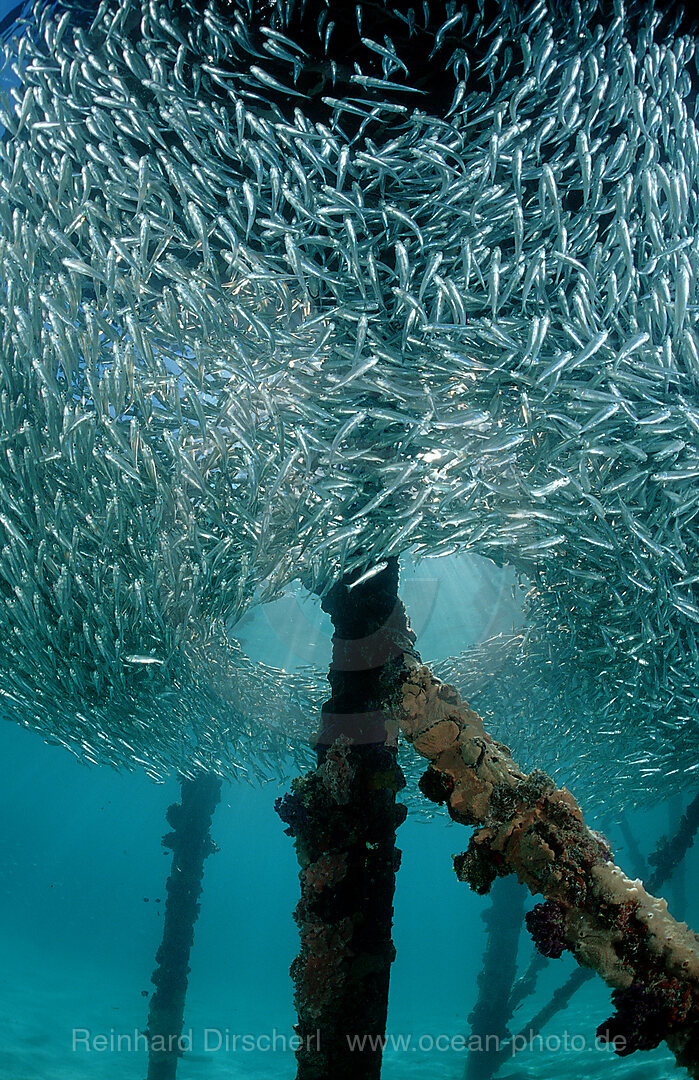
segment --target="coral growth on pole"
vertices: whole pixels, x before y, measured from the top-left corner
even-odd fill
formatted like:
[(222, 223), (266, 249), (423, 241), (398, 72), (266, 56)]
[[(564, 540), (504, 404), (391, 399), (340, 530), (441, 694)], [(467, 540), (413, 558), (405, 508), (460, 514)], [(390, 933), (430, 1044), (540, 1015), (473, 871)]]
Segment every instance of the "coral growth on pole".
[[(682, 864), (688, 850), (693, 845), (699, 821), (699, 796), (695, 796), (680, 819), (675, 835), (668, 839), (664, 837), (655, 852), (649, 856), (648, 863), (655, 867), (653, 872), (644, 873), (646, 890), (655, 894)], [(537, 1013), (521, 1033), (536, 1034), (556, 1015), (565, 1009), (573, 996), (594, 975), (593, 970), (578, 968), (568, 978), (561, 988), (556, 990), (550, 1002)], [(624, 817), (621, 826), (625, 842), (636, 865), (649, 870)], [(541, 916), (532, 912), (527, 917), (527, 923), (539, 950), (539, 956), (553, 956), (561, 953), (549, 953), (542, 946), (540, 938), (541, 926)]]
[[(381, 1045), (371, 1040), (385, 1036), (389, 970), (395, 954), (391, 936), (393, 890), (401, 853), (395, 847), (395, 829), (405, 818), (405, 806), (395, 802), (396, 789), (403, 783), (392, 752), (386, 748), (353, 746), (345, 736), (339, 736), (317, 771), (294, 781), (292, 792), (277, 802), (277, 810), (295, 839), (300, 866), (301, 898), (293, 915), (300, 931), (301, 948), (292, 965), (300, 1044), (297, 1050), (299, 1080), (322, 1080), (329, 1076), (342, 1080), (379, 1078), (381, 1067)], [(369, 1037), (363, 1050), (349, 1048), (347, 1036)]]
[[(377, 574), (362, 582), (356, 573), (332, 589), (322, 603), (334, 622), (333, 655), (329, 676), (332, 694), (324, 706), (316, 745), (318, 764), (315, 771), (294, 782), (291, 793), (277, 801), (277, 810), (295, 839), (300, 866), (301, 898), (294, 915), (301, 935), (301, 949), (292, 966), (298, 1022), (298, 1080), (379, 1080), (386, 1023), (390, 969), (395, 953), (391, 935), (395, 876), (400, 860), (394, 833), (406, 816), (406, 808), (395, 799), (405, 782), (397, 762), (396, 742), (382, 698), (383, 680), (400, 662), (401, 648), (412, 640), (399, 638), (403, 609), (397, 599), (398, 561), (391, 558)], [(351, 1047), (349, 1038), (366, 1039), (362, 1049)]]
[[(666, 1041), (680, 1064), (686, 1065), (694, 1076), (699, 1075), (699, 938), (669, 915), (665, 901), (651, 896), (640, 881), (629, 879), (614, 863), (606, 839), (589, 829), (574, 797), (539, 771), (525, 775), (511, 759), (508, 748), (494, 741), (485, 731), (480, 717), (463, 702), (455, 688), (442, 683), (412, 655), (406, 652), (403, 679), (394, 696), (394, 714), (401, 729), (416, 750), (430, 761), (423, 790), (433, 799), (446, 803), (452, 820), (476, 827), (466, 852), (455, 859), (456, 874), (479, 893), (487, 893), (496, 878), (513, 872), (535, 893), (542, 893), (548, 902), (533, 920), (543, 943), (551, 952), (565, 946), (581, 964), (594, 968), (615, 991), (616, 1014), (603, 1029), (620, 1053)], [(642, 1038), (633, 1020), (635, 1004), (641, 1003), (649, 1019)]]

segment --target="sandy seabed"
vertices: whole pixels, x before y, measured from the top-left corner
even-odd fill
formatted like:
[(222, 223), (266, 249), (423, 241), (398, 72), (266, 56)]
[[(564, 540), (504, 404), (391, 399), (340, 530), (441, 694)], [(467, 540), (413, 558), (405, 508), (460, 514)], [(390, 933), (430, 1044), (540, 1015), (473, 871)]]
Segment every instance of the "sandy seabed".
[[(0, 1080), (115, 1080), (145, 1080), (146, 1056), (142, 1050), (123, 1051), (86, 1049), (79, 1033), (73, 1050), (73, 1029), (78, 1028), (106, 1036), (108, 1040), (120, 1033), (136, 1033), (145, 1023), (148, 1006), (139, 989), (113, 982), (88, 969), (66, 971), (65, 965), (48, 968), (45, 957), (27, 957), (28, 962), (22, 978), (20, 957), (9, 948), (0, 978), (0, 1007), (4, 1032), (0, 1048)], [(497, 1080), (559, 1080), (562, 1075), (574, 1080), (677, 1080), (684, 1075), (665, 1049), (621, 1060), (591, 1047), (588, 1051), (525, 1051), (503, 1065)], [(292, 1052), (231, 1051), (202, 1052), (203, 1019), (210, 1004), (199, 1000), (188, 1010), (187, 1023), (195, 1033), (193, 1052), (184, 1056), (177, 1075), (183, 1080), (236, 1080), (243, 1077), (255, 1080), (295, 1080), (295, 1064)], [(463, 1080), (466, 1055), (460, 1052), (426, 1053), (412, 1047), (407, 1051), (386, 1050), (382, 1080)], [(582, 1029), (586, 1017), (570, 1011), (566, 1019)], [(259, 1030), (265, 1030), (265, 1019), (261, 1012)]]

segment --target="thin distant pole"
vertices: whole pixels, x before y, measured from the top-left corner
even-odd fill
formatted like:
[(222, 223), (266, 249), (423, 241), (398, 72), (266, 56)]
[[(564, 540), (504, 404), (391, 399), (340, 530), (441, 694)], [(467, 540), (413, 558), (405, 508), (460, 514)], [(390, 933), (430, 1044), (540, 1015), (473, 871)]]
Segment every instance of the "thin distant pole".
[(463, 1080), (491, 1080), (501, 1065), (509, 1039), (508, 1025), (512, 1015), (512, 993), (517, 971), (517, 959), (520, 935), (524, 919), (526, 888), (512, 875), (495, 882), (492, 891), (492, 902), (482, 915), (487, 928), (487, 937), (481, 969), (478, 979), (479, 997), (468, 1019), (470, 1026), (468, 1038), (469, 1051)]
[(147, 1080), (175, 1080), (178, 1060), (182, 1053), (182, 1038), (190, 952), (194, 936), (194, 926), (199, 913), (204, 861), (217, 848), (210, 836), (211, 819), (221, 796), (221, 778), (211, 773), (203, 773), (191, 779), (181, 778), (181, 802), (169, 806), (166, 817), (173, 830), (163, 837), (162, 844), (173, 852), (171, 869), (166, 888), (167, 894), (162, 942), (156, 955), (156, 967), (151, 978), (156, 988), (151, 999), (146, 1033), (149, 1041), (149, 1059)]

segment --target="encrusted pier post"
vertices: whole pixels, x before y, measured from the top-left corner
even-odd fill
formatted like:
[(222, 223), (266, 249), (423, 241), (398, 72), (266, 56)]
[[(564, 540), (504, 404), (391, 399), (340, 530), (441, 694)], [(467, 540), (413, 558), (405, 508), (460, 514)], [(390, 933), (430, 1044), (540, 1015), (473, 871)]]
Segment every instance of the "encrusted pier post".
[(395, 799), (405, 782), (397, 763), (394, 733), (382, 704), (395, 675), (386, 676), (401, 658), (401, 647), (413, 642), (398, 594), (398, 561), (392, 558), (384, 569), (353, 586), (358, 573), (334, 587), (322, 602), (335, 628), (330, 674), (331, 698), (324, 704), (317, 742), (318, 770), (294, 783), (292, 792), (276, 805), (295, 840), (300, 866), (301, 898), (295, 913), (301, 936), (301, 951), (292, 966), (298, 1021), (297, 1032), (303, 1042), (297, 1053), (299, 1080), (379, 1080), (387, 1009), (390, 968), (395, 953), (391, 936), (394, 884), (400, 854), (395, 845), (395, 830), (405, 817), (405, 807)]

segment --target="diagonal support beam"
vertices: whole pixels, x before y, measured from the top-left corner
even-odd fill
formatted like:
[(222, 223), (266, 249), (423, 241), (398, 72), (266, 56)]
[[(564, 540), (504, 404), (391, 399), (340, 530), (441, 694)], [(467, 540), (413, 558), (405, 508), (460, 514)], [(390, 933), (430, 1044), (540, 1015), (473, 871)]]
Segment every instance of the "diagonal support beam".
[(455, 859), (456, 874), (480, 893), (487, 893), (496, 878), (514, 872), (533, 894), (542, 893), (547, 901), (539, 915), (539, 929), (548, 949), (569, 948), (580, 964), (594, 969), (614, 990), (613, 999), (618, 1013), (599, 1030), (621, 1054), (665, 1042), (693, 1076), (699, 1076), (699, 943), (697, 937), (668, 913), (666, 902), (649, 894), (640, 881), (631, 880), (614, 863), (606, 839), (588, 828), (575, 798), (540, 771), (527, 775), (513, 762), (508, 749), (489, 737), (479, 716), (464, 703), (455, 688), (441, 683), (412, 651), (406, 651), (392, 694), (392, 714), (405, 737), (430, 763), (421, 783), (422, 791), (435, 801), (446, 803), (452, 819), (476, 828), (466, 852)]
[[(655, 866), (655, 870), (647, 875), (646, 890), (653, 894), (662, 887), (679, 867), (694, 842), (699, 823), (699, 794), (690, 803), (680, 820), (679, 826), (672, 838), (661, 843), (654, 854), (650, 856), (648, 862)], [(532, 1019), (517, 1037), (528, 1039), (534, 1038), (551, 1019), (565, 1009), (575, 994), (594, 976), (595, 972), (588, 968), (579, 968), (572, 973), (547, 1004)], [(623, 836), (637, 866), (648, 866), (636, 844), (625, 818), (622, 822)]]

